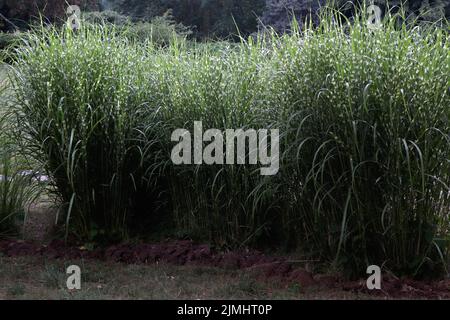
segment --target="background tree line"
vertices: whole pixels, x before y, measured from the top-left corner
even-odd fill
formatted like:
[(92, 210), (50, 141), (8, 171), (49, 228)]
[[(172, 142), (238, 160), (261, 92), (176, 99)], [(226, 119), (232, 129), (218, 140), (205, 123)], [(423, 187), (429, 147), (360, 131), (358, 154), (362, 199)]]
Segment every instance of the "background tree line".
[(170, 9), (175, 20), (187, 26), (191, 26), (197, 37), (226, 37), (237, 32), (237, 26), (240, 32), (247, 34), (256, 31), (258, 23), (258, 19), (263, 13), (265, 6), (265, 0), (157, 0), (153, 1), (135, 0), (112, 0), (109, 7), (115, 11), (143, 20), (150, 19), (156, 16), (161, 16)]
[[(318, 7), (319, 3), (324, 3), (326, 0), (20, 0), (0, 0), (0, 30), (7, 31), (15, 28), (10, 22), (21, 28), (26, 28), (27, 24), (41, 13), (50, 21), (54, 21), (65, 18), (67, 3), (79, 5), (83, 11), (95, 11), (106, 10), (116, 12), (121, 15), (130, 17), (131, 21), (149, 21), (158, 16), (162, 16), (170, 10), (171, 16), (176, 23), (189, 26), (196, 38), (226, 38), (237, 34), (237, 30), (243, 35), (247, 35), (257, 31), (261, 20), (266, 24), (275, 25), (281, 20), (289, 20), (290, 13), (294, 13), (300, 20), (308, 11), (304, 8)], [(416, 16), (420, 14), (430, 20), (436, 20), (445, 16), (450, 17), (450, 0), (404, 0), (407, 15)], [(340, 6), (345, 4), (351, 13), (351, 1), (341, 0), (333, 0), (336, 4)], [(386, 0), (373, 0), (374, 3), (383, 7)], [(401, 0), (390, 0), (389, 3), (396, 5), (402, 2)], [(362, 0), (354, 0), (354, 4)], [(280, 25), (287, 25), (285, 21)]]

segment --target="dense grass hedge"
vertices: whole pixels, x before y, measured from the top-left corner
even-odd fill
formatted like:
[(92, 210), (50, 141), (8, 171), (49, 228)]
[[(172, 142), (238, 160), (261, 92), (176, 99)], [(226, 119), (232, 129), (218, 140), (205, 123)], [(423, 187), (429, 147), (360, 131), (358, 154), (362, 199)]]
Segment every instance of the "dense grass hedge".
[(22, 160), (18, 155), (16, 144), (7, 136), (10, 129), (10, 124), (8, 120), (8, 109), (6, 103), (11, 92), (8, 89), (7, 73), (0, 55), (0, 101), (2, 102), (0, 106), (0, 238), (18, 236), (20, 227), (20, 220), (23, 220), (26, 215), (26, 206), (30, 204), (36, 197), (38, 193), (38, 186), (32, 181), (31, 177), (21, 174), (20, 170), (23, 165)]
[[(442, 29), (412, 29), (394, 24), (395, 19), (387, 20), (380, 30), (370, 30), (359, 17), (350, 26), (336, 18), (324, 20), (318, 28), (307, 27), (284, 36), (271, 35), (242, 42), (238, 47), (186, 46), (182, 41), (162, 50), (148, 43), (144, 46), (131, 44), (108, 28), (90, 27), (77, 33), (50, 29), (37, 34), (21, 51), (14, 66), (17, 101), (15, 111), (18, 129), (29, 154), (45, 165), (67, 207), (66, 229), (84, 239), (124, 239), (133, 228), (164, 219), (173, 223), (177, 233), (231, 247), (258, 245), (298, 247), (315, 257), (351, 272), (364, 273), (368, 264), (377, 264), (399, 273), (418, 274), (430, 269), (440, 272), (449, 250), (450, 122), (450, 56), (448, 34)], [(192, 129), (194, 121), (202, 120), (204, 128), (279, 128), (281, 133), (281, 170), (276, 176), (261, 176), (255, 165), (206, 165), (174, 166), (170, 159), (172, 131), (177, 128)]]

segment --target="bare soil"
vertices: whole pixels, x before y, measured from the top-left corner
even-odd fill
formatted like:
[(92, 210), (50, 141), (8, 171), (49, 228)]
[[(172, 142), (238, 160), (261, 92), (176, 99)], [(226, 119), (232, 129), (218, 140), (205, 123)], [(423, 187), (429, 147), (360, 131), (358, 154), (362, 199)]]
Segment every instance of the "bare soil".
[[(74, 260), (89, 265), (92, 270), (101, 269), (103, 274), (109, 268), (116, 271), (136, 268), (142, 273), (159, 272), (162, 265), (170, 269), (175, 278), (184, 279), (188, 282), (180, 284), (187, 291), (191, 283), (203, 288), (204, 298), (235, 298), (244, 277), (248, 283), (244, 284), (251, 293), (241, 293), (242, 298), (268, 298), (283, 297), (290, 299), (450, 299), (450, 278), (437, 281), (418, 281), (411, 279), (399, 279), (392, 276), (384, 275), (382, 281), (382, 290), (367, 290), (366, 279), (355, 281), (347, 281), (339, 275), (331, 274), (313, 274), (307, 262), (282, 256), (273, 256), (254, 250), (219, 252), (207, 245), (185, 240), (181, 241), (171, 240), (151, 244), (145, 243), (132, 244), (128, 243), (90, 250), (82, 246), (70, 246), (59, 240), (50, 241), (57, 212), (56, 207), (50, 202), (41, 202), (30, 207), (24, 228), (24, 240), (8, 240), (0, 241), (0, 268), (14, 270), (18, 262), (25, 269), (30, 269), (30, 273), (48, 274), (47, 265), (55, 265), (59, 277), (66, 275), (62, 266)], [(7, 293), (17, 287), (37, 287), (28, 278), (22, 279), (10, 272), (0, 272), (0, 298), (7, 298)], [(227, 294), (214, 294), (209, 290), (205, 290), (207, 286), (223, 287), (223, 280), (230, 284), (230, 288), (222, 288)], [(109, 291), (107, 295), (102, 294), (96, 298), (132, 298), (134, 297)], [(204, 278), (194, 279), (197, 273), (202, 274), (204, 269), (213, 274), (215, 279)], [(152, 298), (139, 288), (137, 298)], [(64, 289), (60, 294), (48, 293), (52, 298), (64, 298)], [(192, 295), (181, 295), (182, 298), (196, 298), (199, 294), (196, 290)], [(130, 276), (129, 284), (136, 280), (137, 276)], [(38, 295), (30, 294), (29, 298), (42, 298)], [(236, 290), (234, 294), (231, 287), (234, 282)], [(220, 282), (212, 284), (216, 280)]]
[(97, 263), (149, 266), (159, 265), (186, 266), (192, 268), (212, 268), (216, 270), (240, 272), (254, 276), (257, 280), (262, 282), (273, 281), (286, 287), (295, 285), (303, 289), (312, 288), (316, 289), (347, 292), (358, 295), (367, 295), (373, 298), (383, 299), (387, 298), (412, 299), (450, 299), (450, 279), (438, 281), (417, 281), (410, 279), (399, 279), (392, 277), (384, 277), (382, 283), (382, 290), (367, 290), (365, 278), (358, 281), (346, 281), (338, 276), (313, 274), (302, 268), (296, 267), (296, 264), (282, 257), (271, 257), (256, 251), (213, 252), (208, 245), (195, 244), (191, 241), (170, 241), (152, 244), (124, 244), (109, 247), (105, 249), (87, 250), (82, 247), (75, 247), (67, 246), (61, 241), (53, 241), (47, 245), (42, 245), (27, 241), (2, 241), (0, 245), (0, 253), (7, 257), (37, 257), (43, 258), (47, 261), (62, 260), (81, 260)]
[[(54, 259), (41, 256), (5, 257), (0, 256), (0, 299), (116, 299), (120, 300), (127, 299), (216, 299), (224, 300), (233, 299), (303, 299), (373, 299), (378, 297), (365, 294), (354, 293), (337, 288), (332, 289), (315, 286), (303, 288), (297, 284), (291, 284), (281, 283), (272, 279), (260, 279), (252, 273), (239, 270), (228, 270), (211, 267), (205, 267), (188, 265), (182, 266), (160, 263), (148, 265), (107, 262), (98, 260)], [(67, 277), (66, 268), (71, 265), (78, 265), (81, 269), (81, 290), (68, 290), (66, 286)]]

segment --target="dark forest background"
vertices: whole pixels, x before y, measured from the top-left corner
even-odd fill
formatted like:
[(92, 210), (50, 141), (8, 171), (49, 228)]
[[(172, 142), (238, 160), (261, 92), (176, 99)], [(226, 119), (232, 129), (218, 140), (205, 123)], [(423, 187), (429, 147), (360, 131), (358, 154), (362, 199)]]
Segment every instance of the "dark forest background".
[[(292, 14), (295, 14), (300, 21), (311, 12), (315, 13), (325, 0), (68, 0), (0, 0), (0, 30), (9, 31), (19, 28), (27, 28), (27, 25), (41, 13), (51, 22), (62, 21), (66, 18), (66, 9), (69, 3), (79, 5), (83, 11), (103, 12), (103, 16), (114, 21), (120, 21), (124, 17), (128, 17), (133, 21), (150, 21), (156, 17), (165, 15), (175, 23), (190, 27), (192, 36), (196, 38), (226, 38), (237, 33), (237, 29), (243, 35), (248, 35), (258, 30), (261, 25), (270, 25), (282, 31), (289, 25)], [(450, 17), (450, 0), (406, 0), (407, 13), (411, 15), (424, 15), (430, 20), (436, 20), (445, 16)], [(342, 0), (336, 0), (339, 6), (350, 2)], [(375, 0), (375, 4), (383, 5), (386, 0)], [(392, 0), (391, 4), (399, 4), (400, 0)]]

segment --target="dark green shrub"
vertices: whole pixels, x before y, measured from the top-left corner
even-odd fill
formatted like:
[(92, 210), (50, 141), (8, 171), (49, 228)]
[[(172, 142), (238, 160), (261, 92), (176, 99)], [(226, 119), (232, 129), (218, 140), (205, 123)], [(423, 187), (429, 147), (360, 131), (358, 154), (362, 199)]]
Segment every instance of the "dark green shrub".
[(127, 25), (131, 23), (131, 19), (127, 16), (121, 14), (117, 12), (109, 10), (99, 11), (86, 12), (82, 14), (82, 18), (85, 22), (89, 23), (98, 24), (103, 24), (108, 23), (117, 26), (123, 26)]
[(83, 14), (83, 19), (84, 23), (93, 24), (103, 24), (116, 27), (114, 28), (123, 36), (134, 42), (148, 42), (161, 47), (167, 47), (172, 41), (182, 41), (186, 38), (191, 35), (192, 31), (187, 27), (175, 22), (170, 10), (162, 16), (155, 17), (149, 21), (139, 20), (133, 21), (128, 17), (113, 11), (89, 12)]
[(191, 31), (186, 27), (181, 24), (178, 24), (173, 21), (170, 15), (165, 16), (154, 17), (150, 22), (138, 22), (129, 26), (126, 30), (126, 36), (134, 41), (143, 42), (148, 41), (159, 46), (167, 47), (172, 41), (181, 41), (190, 35)]

